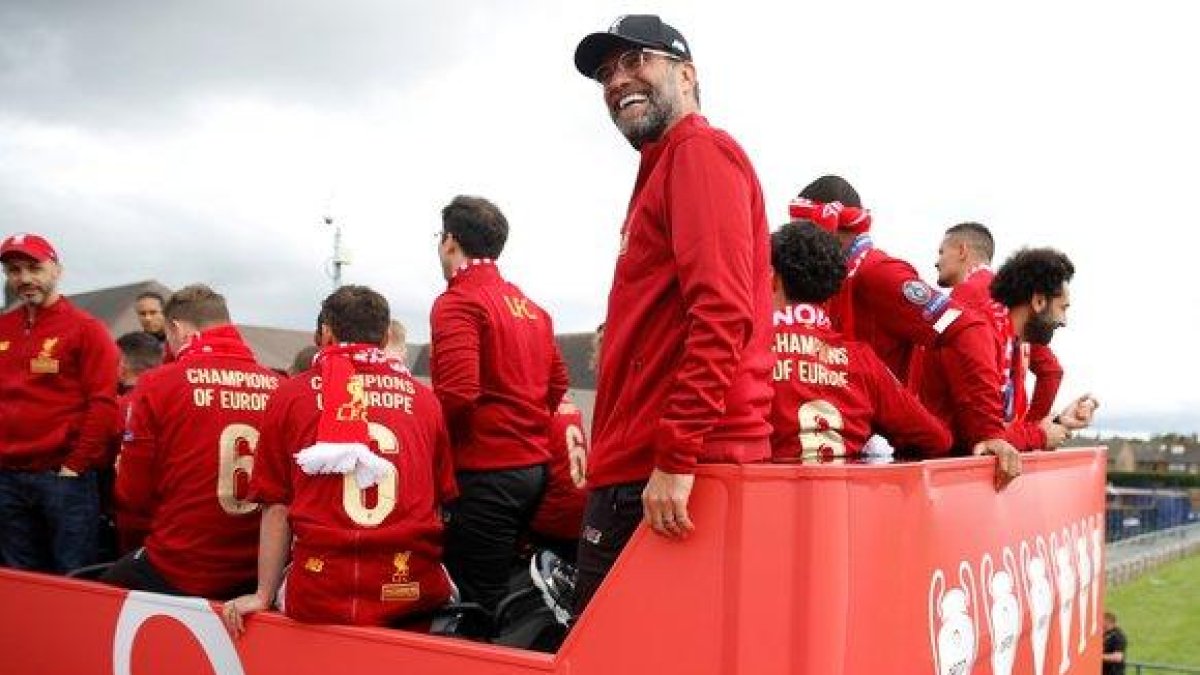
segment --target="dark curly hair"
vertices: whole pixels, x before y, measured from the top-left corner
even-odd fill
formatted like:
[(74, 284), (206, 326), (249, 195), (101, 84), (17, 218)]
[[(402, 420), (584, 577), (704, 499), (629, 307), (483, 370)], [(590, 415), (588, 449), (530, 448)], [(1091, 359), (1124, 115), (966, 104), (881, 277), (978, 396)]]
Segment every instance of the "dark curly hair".
[(783, 226), (772, 235), (772, 264), (776, 273), (780, 276), (785, 294), (790, 302), (823, 302), (839, 290), (846, 275), (845, 260), (837, 237), (807, 220), (797, 220)]
[(1061, 295), (1064, 285), (1072, 279), (1075, 272), (1074, 265), (1064, 253), (1052, 248), (1024, 248), (1013, 254), (998, 270), (990, 286), (990, 291), (993, 299), (1010, 308), (1029, 302), (1039, 292), (1048, 298)]
[(839, 202), (846, 206), (861, 208), (862, 202), (859, 195), (853, 186), (845, 179), (836, 175), (825, 175), (813, 181), (800, 192), (799, 196), (816, 202), (827, 204), (834, 202)]

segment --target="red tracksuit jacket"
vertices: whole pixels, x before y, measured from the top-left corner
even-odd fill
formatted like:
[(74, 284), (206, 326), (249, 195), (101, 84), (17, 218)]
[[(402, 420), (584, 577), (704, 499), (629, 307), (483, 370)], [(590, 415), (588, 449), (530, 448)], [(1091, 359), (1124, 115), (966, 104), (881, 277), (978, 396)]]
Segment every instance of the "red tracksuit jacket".
[(642, 146), (640, 167), (621, 234), (621, 246), (609, 297), (604, 341), (601, 349), (588, 481), (592, 488), (647, 479), (654, 467), (673, 473), (692, 472), (697, 462), (746, 462), (766, 460), (770, 456), (771, 282), (769, 237), (760, 184), (747, 156), (729, 135), (712, 127), (699, 115), (687, 115), (658, 140)]
[(119, 427), (116, 399), (119, 361), (119, 351), (102, 323), (61, 297), (54, 304), (37, 310), (31, 321), (24, 305), (0, 315), (0, 469), (40, 471), (57, 469), (64, 466), (80, 473), (103, 466), (110, 458), (110, 444)]
[(874, 247), (868, 235), (860, 235), (851, 248), (848, 257), (848, 276), (840, 291), (828, 303), (830, 316), (836, 329), (848, 339), (865, 342), (902, 382), (909, 382), (909, 369), (915, 347), (953, 342), (959, 329), (957, 321), (963, 309), (947, 296), (923, 282), (913, 267), (905, 261), (892, 257)]
[[(149, 561), (171, 585), (186, 593), (206, 597), (226, 597), (240, 591), (256, 580), (259, 507), (246, 499), (247, 485), (255, 465), (255, 454), (267, 400), (279, 383), (279, 376), (256, 363), (234, 327), (224, 326), (206, 330), (176, 361), (144, 373), (134, 391), (129, 424), (121, 451), (115, 491), (120, 511), (150, 514), (149, 532), (144, 542)], [(207, 341), (217, 341), (222, 345), (208, 352), (202, 345)]]
[(579, 537), (586, 500), (586, 491), (575, 487), (570, 474), (569, 450), (573, 448), (587, 449), (587, 440), (583, 430), (584, 426), (582, 412), (566, 395), (551, 420), (550, 431), (550, 445), (552, 453), (546, 490), (530, 526), (533, 532), (549, 537), (572, 540)]
[(944, 455), (949, 452), (952, 440), (948, 429), (916, 400), (865, 344), (848, 341), (834, 331), (823, 309), (803, 302), (775, 312), (774, 350), (775, 356), (772, 448), (774, 459), (832, 459), (857, 455), (873, 433), (879, 433), (900, 451), (909, 450), (926, 457)]
[(471, 261), (450, 280), (447, 290), (436, 300), (431, 313), (431, 376), (433, 389), (441, 403), (449, 427), (456, 470), (495, 470), (531, 466), (548, 462), (551, 456), (547, 435), (551, 416), (568, 387), (567, 373), (555, 339), (551, 317), (516, 287), (503, 279), (491, 261)]
[[(993, 329), (1000, 372), (1007, 372), (1007, 377), (1002, 377), (1002, 404), (1006, 404), (1003, 414), (1009, 427), (1006, 437), (1018, 450), (1041, 449), (1045, 444), (1045, 433), (1037, 426), (1039, 421), (1047, 416), (1062, 378), (1062, 370), (1052, 352), (1044, 345), (1029, 345), (1016, 338), (1006, 307), (992, 299), (989, 288), (995, 274), (986, 267), (974, 271), (951, 291), (951, 296), (989, 321)], [(1046, 412), (1036, 416), (1027, 396), (1026, 375), (1031, 369), (1030, 356), (1036, 346), (1038, 358), (1034, 399)], [(1006, 386), (1012, 389), (1005, 393)]]
[(400, 617), (443, 605), (450, 596), (450, 583), (441, 566), (443, 529), (437, 506), (457, 495), (447, 432), (441, 408), (430, 390), (392, 363), (360, 364), (354, 366), (364, 379), (373, 449), (396, 468), (381, 484), (359, 491), (353, 475), (305, 475), (293, 455), (314, 444), (320, 415), (317, 402), (321, 387), (320, 368), (314, 368), (283, 382), (269, 404), (251, 484), (250, 498), (262, 504), (286, 504), (294, 541), (291, 566), (286, 583), (284, 606), (287, 615), (302, 622), (382, 625)]

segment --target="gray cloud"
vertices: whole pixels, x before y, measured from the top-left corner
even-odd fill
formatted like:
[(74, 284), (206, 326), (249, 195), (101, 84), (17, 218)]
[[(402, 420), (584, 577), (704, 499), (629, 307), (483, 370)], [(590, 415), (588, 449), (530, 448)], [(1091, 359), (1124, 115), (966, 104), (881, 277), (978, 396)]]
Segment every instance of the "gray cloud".
[(470, 19), (462, 1), (428, 3), (355, 0), (334, 3), (320, 0), (218, 0), (201, 2), (171, 1), (65, 2), (51, 0), (0, 8), (0, 109), (46, 121), (116, 125), (157, 121), (194, 99), (209, 95), (262, 97), (305, 103), (320, 107), (337, 107), (375, 88), (395, 88), (455, 51), (434, 49), (452, 39), (479, 39), (487, 22)]

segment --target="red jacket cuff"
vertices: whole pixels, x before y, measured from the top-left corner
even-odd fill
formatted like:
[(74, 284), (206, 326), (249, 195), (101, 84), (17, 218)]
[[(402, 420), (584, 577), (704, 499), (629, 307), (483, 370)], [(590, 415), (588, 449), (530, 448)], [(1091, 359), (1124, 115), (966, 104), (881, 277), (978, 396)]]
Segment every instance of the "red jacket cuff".
[(699, 448), (686, 444), (681, 443), (670, 434), (660, 431), (655, 446), (655, 467), (664, 472), (676, 474), (694, 474), (698, 462)]

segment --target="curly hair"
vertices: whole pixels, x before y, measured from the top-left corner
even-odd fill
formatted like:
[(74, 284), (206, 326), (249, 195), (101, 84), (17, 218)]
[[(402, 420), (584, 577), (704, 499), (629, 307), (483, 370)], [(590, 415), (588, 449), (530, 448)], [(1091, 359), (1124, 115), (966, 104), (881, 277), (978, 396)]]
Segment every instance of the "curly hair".
[(838, 239), (808, 220), (797, 220), (784, 225), (772, 235), (772, 264), (776, 273), (780, 276), (787, 299), (791, 302), (823, 302), (839, 290), (846, 275), (845, 260)]
[(825, 175), (813, 181), (800, 192), (799, 196), (813, 201), (826, 204), (834, 202), (839, 202), (846, 206), (861, 208), (862, 204), (861, 198), (853, 186), (845, 179), (836, 175)]
[(998, 270), (990, 286), (991, 297), (1009, 308), (1031, 301), (1034, 295), (1039, 293), (1049, 297), (1061, 295), (1064, 285), (1072, 279), (1075, 272), (1074, 265), (1064, 253), (1052, 248), (1024, 248), (1013, 254)]

